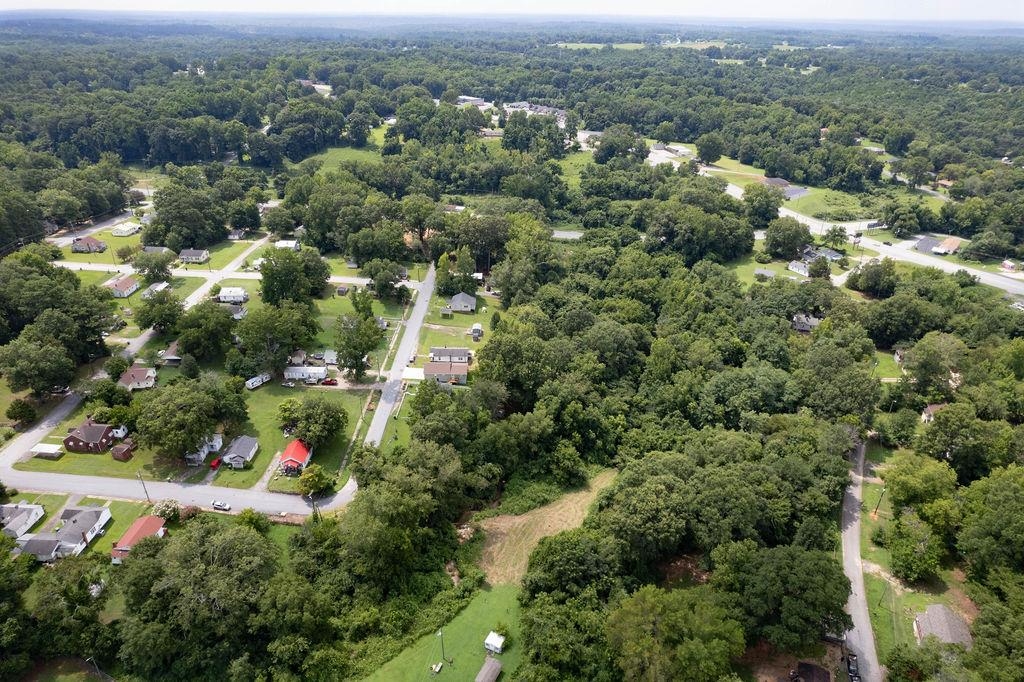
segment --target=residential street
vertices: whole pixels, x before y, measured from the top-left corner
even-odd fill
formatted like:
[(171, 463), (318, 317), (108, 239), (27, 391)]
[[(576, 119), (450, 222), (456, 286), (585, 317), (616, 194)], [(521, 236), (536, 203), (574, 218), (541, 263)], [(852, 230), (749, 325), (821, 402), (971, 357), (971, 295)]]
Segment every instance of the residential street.
[(411, 312), (405, 323), (405, 329), (402, 337), (379, 402), (376, 408), (365, 439), (366, 444), (380, 444), (393, 408), (401, 394), (403, 372), (411, 355), (417, 351), (421, 329), (428, 311), (435, 284), (435, 267), (431, 264), (421, 285)]
[(856, 448), (850, 484), (844, 493), (841, 522), (843, 559), (844, 571), (850, 581), (851, 590), (846, 609), (853, 619), (853, 627), (847, 634), (847, 648), (858, 656), (861, 676), (864, 682), (883, 682), (871, 626), (860, 551), (860, 518), (862, 502), (862, 478), (866, 445), (860, 443)]
[(58, 237), (51, 237), (45, 240), (60, 247), (69, 246), (75, 238), (85, 237), (114, 226), (131, 218), (133, 214), (129, 209), (120, 214), (91, 225), (72, 232), (68, 232)]

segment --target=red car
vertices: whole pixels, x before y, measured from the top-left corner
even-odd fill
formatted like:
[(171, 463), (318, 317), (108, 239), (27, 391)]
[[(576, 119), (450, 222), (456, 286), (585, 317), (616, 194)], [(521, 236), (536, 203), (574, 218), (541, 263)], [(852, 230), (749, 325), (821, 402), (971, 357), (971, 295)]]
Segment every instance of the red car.
[(215, 457), (210, 463), (210, 469), (217, 470), (221, 464), (222, 460), (221, 457)]
[(334, 386), (338, 385), (338, 380), (334, 378), (329, 378), (322, 381), (322, 385), (327, 386)]

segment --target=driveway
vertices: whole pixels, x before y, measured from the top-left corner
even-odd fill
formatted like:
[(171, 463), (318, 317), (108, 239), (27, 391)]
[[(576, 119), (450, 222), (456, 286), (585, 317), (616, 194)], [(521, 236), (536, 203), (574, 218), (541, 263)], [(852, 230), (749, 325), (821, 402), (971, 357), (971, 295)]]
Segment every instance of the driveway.
[(853, 627), (847, 634), (847, 648), (858, 656), (861, 677), (866, 682), (883, 682), (870, 621), (860, 550), (860, 519), (862, 503), (862, 477), (866, 445), (860, 442), (855, 451), (851, 481), (844, 494), (841, 519), (842, 533), (843, 569), (850, 582), (851, 589), (846, 608), (853, 621)]

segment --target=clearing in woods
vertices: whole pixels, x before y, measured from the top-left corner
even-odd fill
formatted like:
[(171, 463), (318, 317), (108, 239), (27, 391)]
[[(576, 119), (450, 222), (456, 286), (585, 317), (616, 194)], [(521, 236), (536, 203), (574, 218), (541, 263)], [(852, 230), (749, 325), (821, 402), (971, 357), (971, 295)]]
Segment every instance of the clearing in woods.
[(484, 520), (480, 525), (487, 535), (480, 564), (491, 585), (518, 583), (526, 571), (529, 555), (541, 538), (580, 526), (590, 506), (600, 491), (612, 483), (617, 472), (611, 469), (600, 472), (590, 480), (587, 488), (567, 494), (554, 502), (521, 515), (501, 515)]

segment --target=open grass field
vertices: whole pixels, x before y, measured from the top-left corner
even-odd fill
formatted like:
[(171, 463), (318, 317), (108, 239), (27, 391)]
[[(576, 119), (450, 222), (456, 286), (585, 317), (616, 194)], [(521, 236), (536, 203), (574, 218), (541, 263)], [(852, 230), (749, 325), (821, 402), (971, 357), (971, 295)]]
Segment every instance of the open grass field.
[[(475, 355), (486, 343), (490, 335), (486, 326), (483, 339), (479, 342), (474, 342), (467, 332), (471, 326), (467, 325), (463, 327), (444, 327), (424, 326), (420, 334), (416, 360), (412, 366), (423, 367), (428, 361), (429, 352), (431, 347), (465, 347), (470, 349)], [(476, 368), (473, 363), (470, 368)]]
[(107, 244), (107, 249), (101, 253), (73, 253), (70, 246), (61, 247), (62, 259), (67, 261), (78, 262), (99, 263), (121, 265), (121, 261), (115, 255), (117, 250), (125, 246), (137, 247), (141, 245), (141, 231), (126, 237), (117, 237), (112, 235), (111, 230), (107, 229), (93, 234), (93, 237)]
[(554, 502), (520, 515), (495, 516), (482, 521), (481, 525), (487, 536), (481, 560), (481, 567), (492, 585), (505, 584), (517, 584), (525, 573), (530, 553), (541, 538), (580, 526), (590, 506), (600, 491), (611, 484), (618, 472), (607, 468), (591, 478), (586, 488), (566, 494)]
[(841, 220), (850, 220), (872, 218), (877, 217), (877, 209), (873, 198), (867, 197), (865, 202), (855, 195), (840, 191), (822, 188), (808, 188), (808, 194), (786, 202), (786, 207), (802, 214), (824, 219)]
[(116, 273), (88, 270), (78, 270), (74, 272), (84, 286), (93, 285), (101, 285), (105, 282), (120, 275)]
[(365, 148), (343, 147), (331, 147), (325, 151), (309, 158), (321, 160), (323, 164), (320, 169), (320, 173), (325, 173), (335, 171), (339, 168), (341, 163), (347, 161), (380, 161), (381, 157), (379, 151), (375, 149)]
[(744, 188), (751, 184), (757, 184), (761, 182), (761, 177), (752, 175), (745, 173), (740, 173), (728, 171), (711, 170), (711, 174), (715, 177), (720, 178), (731, 184)]
[(502, 664), (502, 680), (511, 680), (521, 660), (520, 609), (517, 597), (518, 589), (510, 584), (483, 588), (465, 608), (443, 628), (444, 656), (452, 660), (453, 664), (446, 662), (440, 673), (433, 677), (428, 667), (441, 660), (441, 639), (434, 632), (421, 638), (366, 679), (366, 682), (416, 682), (435, 678), (439, 682), (473, 682), (485, 658), (483, 642), (489, 631), (503, 624), (508, 630), (509, 644), (499, 658)]
[(898, 378), (903, 375), (895, 360), (892, 352), (878, 350), (875, 355), (875, 361), (874, 372), (875, 376), (882, 378)]
[[(568, 43), (556, 43), (555, 46), (560, 48), (574, 50), (599, 49), (604, 47), (606, 43), (576, 42), (570, 42)], [(642, 49), (646, 46), (642, 43), (613, 43), (612, 46), (614, 49), (627, 50), (637, 50)]]
[(477, 308), (475, 313), (463, 313), (455, 312), (451, 318), (441, 317), (440, 309), (447, 305), (448, 298), (435, 295), (431, 300), (428, 313), (425, 319), (425, 323), (453, 327), (462, 329), (471, 328), (473, 323), (481, 323), (486, 331), (490, 329), (490, 321), (494, 312), (500, 308), (499, 300), (478, 295), (476, 297)]
[[(182, 475), (186, 468), (181, 458), (170, 459), (156, 456), (153, 451), (145, 448), (137, 448), (133, 458), (127, 462), (121, 462), (113, 459), (109, 453), (79, 453), (67, 452), (59, 460), (48, 460), (34, 457), (15, 463), (14, 467), (19, 470), (112, 477), (131, 479), (136, 478), (139, 471), (147, 480), (164, 480)], [(58, 435), (65, 432), (56, 429), (43, 441), (51, 443), (60, 442)]]
[(722, 157), (711, 166), (712, 171), (717, 169), (734, 173), (738, 173), (754, 175), (760, 177), (764, 177), (765, 173), (763, 169), (757, 168), (751, 165), (745, 164), (728, 157)]
[(662, 43), (662, 47), (671, 48), (680, 48), (698, 50), (703, 50), (709, 47), (726, 47), (727, 43), (721, 40), (687, 40), (689, 41), (671, 42)]
[[(380, 443), (381, 448), (391, 449), (396, 446), (407, 446), (411, 440), (411, 430), (408, 421), (408, 417), (411, 411), (411, 401), (415, 394), (415, 388), (406, 393), (399, 409), (393, 414), (386, 427)], [(372, 413), (367, 413), (368, 418), (372, 418)]]
[(588, 150), (568, 154), (562, 159), (558, 160), (558, 164), (562, 169), (562, 175), (567, 185), (571, 188), (579, 188), (582, 169), (588, 164), (593, 162), (593, 152)]
[(144, 189), (150, 189), (154, 190), (159, 189), (167, 184), (171, 179), (163, 173), (160, 167), (147, 168), (141, 164), (126, 164), (127, 167), (133, 180), (133, 187)]

